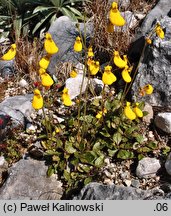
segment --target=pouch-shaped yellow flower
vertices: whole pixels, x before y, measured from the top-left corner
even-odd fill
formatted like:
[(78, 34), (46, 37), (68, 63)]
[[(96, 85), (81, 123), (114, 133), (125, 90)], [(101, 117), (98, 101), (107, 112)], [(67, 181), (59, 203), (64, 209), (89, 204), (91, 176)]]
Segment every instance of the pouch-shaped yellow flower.
[(114, 63), (117, 67), (122, 68), (124, 68), (127, 64), (127, 59), (124, 60), (122, 59), (121, 58), (118, 51), (114, 51)]
[(96, 75), (98, 72), (100, 68), (100, 66), (99, 61), (95, 61), (92, 66), (91, 68), (91, 66), (89, 67), (90, 71), (91, 76), (92, 75)]
[(16, 55), (16, 44), (12, 44), (10, 48), (1, 58), (1, 60), (8, 61), (12, 60)]
[(152, 40), (150, 38), (146, 38), (145, 40), (147, 44), (151, 45), (152, 44)]
[(39, 72), (42, 83), (43, 86), (48, 87), (52, 86), (54, 82), (50, 75), (47, 73), (46, 72), (42, 67), (40, 70), (39, 68)]
[(42, 57), (40, 61), (39, 62), (39, 66), (44, 69), (46, 70), (48, 67), (50, 63), (50, 57), (52, 56), (47, 55), (43, 57)]
[(117, 79), (115, 75), (111, 72), (112, 67), (108, 65), (108, 67), (107, 65), (104, 69), (104, 72), (102, 76), (102, 80), (104, 84), (109, 85), (110, 85), (116, 81)]
[(66, 88), (63, 89), (62, 100), (64, 105), (67, 106), (71, 106), (72, 104), (72, 102), (68, 93), (68, 89)]
[(141, 109), (138, 107), (139, 103), (136, 103), (135, 107), (133, 109), (134, 113), (135, 111), (136, 116), (142, 118), (143, 117), (143, 113)]
[(96, 116), (97, 119), (100, 119), (102, 116), (102, 111), (99, 111)]
[(53, 40), (51, 34), (47, 32), (45, 35), (44, 48), (48, 54), (52, 55), (58, 52), (58, 48), (54, 41)]
[(161, 26), (159, 25), (161, 24), (157, 24), (156, 28), (155, 26), (155, 31), (158, 37), (161, 37), (159, 38), (164, 39), (165, 35), (163, 30)]
[(78, 36), (77, 35), (74, 45), (74, 51), (77, 52), (83, 51), (82, 50), (82, 45), (81, 38)]
[(104, 107), (103, 112), (101, 111), (98, 112), (96, 116), (97, 119), (100, 119), (102, 116), (103, 115), (107, 113), (107, 111)]
[(117, 26), (121, 26), (125, 25), (126, 21), (125, 23), (125, 20), (120, 13), (120, 11), (118, 9), (118, 4), (115, 2), (113, 2), (111, 6), (111, 8), (109, 14), (109, 19), (112, 24)]
[(123, 80), (127, 83), (131, 82), (131, 80), (132, 80), (128, 70), (128, 66), (127, 66), (122, 70), (122, 74), (121, 72)]
[(70, 77), (73, 78), (74, 78), (78, 75), (76, 71), (74, 70), (73, 69), (70, 73)]
[(88, 54), (87, 52), (88, 57), (94, 57), (94, 55), (93, 48), (91, 47), (88, 48)]
[(90, 74), (92, 70), (93, 71), (95, 65), (95, 61), (94, 60), (90, 60), (92, 61), (89, 61), (89, 68)]
[(40, 91), (37, 89), (35, 89), (34, 92), (33, 101), (32, 99), (32, 104), (33, 108), (37, 110), (37, 109), (41, 109), (43, 106), (43, 97), (41, 95)]
[(154, 90), (152, 85), (148, 84), (143, 87), (143, 88), (145, 92), (145, 93), (149, 95), (153, 93), (153, 89)]
[(136, 118), (136, 114), (135, 114), (130, 106), (131, 105), (130, 102), (126, 102), (126, 105), (124, 109), (124, 113), (127, 118), (131, 120), (134, 120)]

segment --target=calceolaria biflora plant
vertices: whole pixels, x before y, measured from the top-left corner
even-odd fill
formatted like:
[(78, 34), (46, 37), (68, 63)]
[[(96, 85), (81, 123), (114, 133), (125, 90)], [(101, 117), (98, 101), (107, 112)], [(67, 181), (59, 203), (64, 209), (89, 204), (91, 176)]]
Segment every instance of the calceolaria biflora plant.
[[(118, 50), (113, 50), (112, 62), (102, 68), (92, 46), (86, 47), (86, 44), (81, 34), (76, 37), (73, 46), (74, 52), (80, 52), (85, 51), (83, 80), (86, 76), (88, 80), (88, 86), (83, 94), (80, 88), (80, 95), (75, 99), (71, 99), (69, 89), (65, 88), (55, 94), (53, 87), (55, 85), (53, 80), (50, 75), (46, 71), (50, 62), (51, 56), (58, 52), (58, 48), (53, 39), (50, 33), (46, 33), (44, 44), (46, 55), (39, 60), (39, 77), (41, 81), (41, 89), (34, 89), (34, 95), (32, 103), (33, 107), (37, 110), (42, 109), (43, 116), (42, 121), (42, 125), (44, 128), (44, 137), (41, 143), (45, 150), (46, 157), (51, 161), (48, 171), (48, 175), (55, 173), (59, 174), (66, 184), (67, 189), (71, 189), (90, 182), (99, 178), (99, 172), (104, 165), (104, 161), (107, 156), (113, 159), (140, 159), (149, 154), (153, 154), (153, 151), (159, 150), (158, 142), (151, 142), (144, 140), (142, 121), (143, 116), (147, 114), (143, 110), (144, 103), (140, 101), (131, 102), (127, 100), (127, 95), (135, 76), (132, 72), (133, 68), (128, 59), (127, 55), (121, 55)], [(113, 1), (109, 14), (109, 19), (110, 25), (121, 27), (126, 23), (125, 19), (120, 14), (117, 3)], [(102, 80), (103, 84), (103, 88), (99, 97), (96, 94), (92, 89), (90, 80), (94, 78), (98, 78)], [(60, 123), (54, 119), (52, 111), (58, 116), (59, 104), (55, 107), (56, 100), (63, 105), (64, 114), (64, 122)], [(140, 88), (139, 93), (142, 97), (153, 93), (153, 86), (148, 83)], [(112, 90), (119, 79), (123, 80), (125, 87), (122, 91), (116, 93)], [(154, 30), (159, 37), (163, 38), (162, 28), (158, 24)], [(70, 76), (74, 79), (78, 74), (74, 67), (70, 72)], [(121, 73), (120, 79), (117, 75), (114, 71), (114, 67)], [(151, 44), (146, 40), (146, 45)], [(151, 40), (149, 36), (148, 40)]]

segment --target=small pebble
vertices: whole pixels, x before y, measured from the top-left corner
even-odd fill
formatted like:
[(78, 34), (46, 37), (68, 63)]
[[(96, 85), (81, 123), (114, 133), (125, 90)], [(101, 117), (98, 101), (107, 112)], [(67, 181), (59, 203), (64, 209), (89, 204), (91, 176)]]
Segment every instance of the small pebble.
[(109, 158), (105, 158), (104, 163), (105, 161), (106, 165), (110, 165), (110, 161)]
[(131, 185), (131, 180), (126, 179), (125, 181), (124, 179), (124, 183), (126, 184), (126, 186), (130, 187)]
[(19, 86), (23, 87), (27, 87), (29, 85), (27, 81), (25, 79), (21, 79), (19, 82)]
[(112, 180), (107, 178), (107, 179), (104, 180), (104, 184), (113, 185), (114, 184)]
[(105, 170), (104, 173), (106, 176), (107, 177), (111, 179), (111, 173), (109, 171)]
[(131, 181), (131, 185), (136, 188), (139, 188), (140, 184), (139, 180), (134, 179)]

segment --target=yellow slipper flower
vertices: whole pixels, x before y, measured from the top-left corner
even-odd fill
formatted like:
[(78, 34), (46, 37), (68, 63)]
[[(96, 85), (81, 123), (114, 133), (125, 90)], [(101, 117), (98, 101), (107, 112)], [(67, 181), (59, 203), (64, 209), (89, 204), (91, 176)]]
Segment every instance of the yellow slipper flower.
[(151, 45), (152, 44), (152, 40), (150, 38), (146, 38), (145, 40), (147, 44)]
[(70, 73), (70, 77), (73, 78), (74, 78), (78, 75), (76, 71), (74, 70), (73, 69)]
[(108, 20), (107, 27), (107, 32), (109, 33), (113, 33), (114, 31), (114, 25), (109, 21)]
[(33, 100), (32, 101), (32, 105), (34, 109), (41, 109), (43, 106), (43, 97), (41, 95), (40, 91), (37, 89), (35, 89), (34, 92)]
[(131, 120), (134, 120), (136, 117), (136, 115), (133, 111), (130, 106), (131, 105), (130, 102), (126, 102), (126, 105), (124, 109), (124, 113), (127, 118)]
[(90, 67), (90, 74), (92, 75), (96, 75), (98, 72), (100, 68), (100, 66), (99, 61), (95, 61), (92, 67)]
[(95, 62), (96, 61), (93, 60), (89, 61), (89, 69), (90, 73), (92, 73), (90, 72), (94, 70)]
[(136, 105), (133, 109), (133, 110), (137, 117), (143, 118), (141, 117), (143, 117), (143, 113), (141, 109), (138, 107), (139, 103), (136, 103)]
[(156, 28), (155, 26), (155, 31), (158, 37), (161, 37), (159, 38), (164, 39), (165, 35), (163, 30), (161, 26), (159, 25), (161, 24), (157, 24)]
[(115, 75), (111, 72), (112, 67), (108, 65), (108, 67), (107, 65), (104, 69), (104, 72), (102, 76), (102, 80), (104, 84), (109, 85), (110, 85), (116, 81), (117, 79)]
[(7, 52), (7, 53), (4, 54), (1, 58), (1, 60), (8, 61), (12, 60), (16, 55), (16, 44), (12, 44), (10, 48)]
[(68, 93), (68, 89), (66, 88), (63, 89), (62, 100), (64, 105), (67, 106), (71, 106), (72, 104), (72, 102)]
[(91, 65), (94, 60), (93, 61), (92, 57), (88, 57), (87, 64), (89, 67)]
[(127, 83), (131, 82), (131, 80), (132, 80), (128, 70), (128, 66), (127, 66), (123, 69), (122, 73), (122, 76), (123, 80)]
[(115, 2), (113, 2), (111, 6), (111, 8), (109, 14), (109, 19), (112, 24), (117, 26), (121, 26), (125, 25), (125, 20), (120, 13), (118, 9), (118, 4)]
[(104, 107), (103, 112), (101, 111), (98, 112), (96, 116), (97, 119), (99, 119), (103, 116), (101, 115), (105, 115), (107, 112), (107, 111)]
[(143, 87), (143, 88), (145, 92), (145, 93), (149, 95), (153, 93), (153, 89), (154, 90), (152, 85), (148, 84)]
[(52, 55), (58, 52), (58, 48), (54, 41), (53, 40), (51, 34), (47, 32), (45, 35), (44, 49), (45, 49), (48, 54)]
[(78, 36), (77, 35), (74, 45), (74, 51), (77, 52), (83, 51), (82, 50), (82, 45), (81, 38)]
[(42, 67), (39, 71), (39, 72), (41, 78), (41, 82), (43, 86), (48, 87), (52, 86), (54, 83), (54, 82), (50, 75), (47, 73), (46, 72)]
[(127, 64), (127, 60), (125, 59), (126, 60), (121, 59), (121, 58), (118, 51), (114, 51), (114, 63), (117, 67), (122, 68), (124, 68)]
[(127, 65), (128, 63), (128, 59), (127, 55), (123, 55), (123, 60), (124, 60)]
[(102, 116), (102, 111), (99, 111), (96, 116), (97, 119), (100, 119)]
[(88, 54), (87, 52), (88, 57), (94, 57), (94, 53), (92, 47), (89, 47), (88, 50)]
[(45, 55), (47, 56), (42, 57), (40, 61), (39, 62), (39, 66), (44, 69), (46, 70), (48, 67), (50, 63), (50, 57), (52, 56), (49, 55)]

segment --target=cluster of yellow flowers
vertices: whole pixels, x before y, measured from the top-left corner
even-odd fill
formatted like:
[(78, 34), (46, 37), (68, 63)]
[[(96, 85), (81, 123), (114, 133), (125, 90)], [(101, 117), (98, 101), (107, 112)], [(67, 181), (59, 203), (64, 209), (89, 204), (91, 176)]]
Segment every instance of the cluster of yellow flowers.
[[(143, 117), (143, 113), (139, 107), (138, 108), (139, 104), (140, 103), (135, 103), (135, 105), (132, 110), (131, 105), (131, 103), (130, 102), (126, 102), (126, 105), (124, 109), (124, 113), (127, 118), (131, 120), (133, 120), (137, 118), (137, 117), (141, 118)], [(145, 96), (146, 94), (149, 95), (153, 93), (153, 86), (149, 84), (145, 85), (144, 87), (140, 88), (140, 94), (141, 96)]]
[[(115, 50), (114, 52), (113, 61), (116, 66), (122, 70), (121, 74), (123, 79), (126, 83), (130, 83), (132, 80), (130, 74), (133, 68), (134, 67), (130, 66), (128, 60), (127, 55), (123, 55), (122, 59), (119, 53), (119, 52)], [(113, 2), (109, 13), (109, 22), (110, 28), (112, 25), (112, 29), (115, 26), (122, 26), (126, 23), (124, 19), (121, 15), (118, 9), (118, 4), (115, 2)], [(87, 55), (87, 59), (88, 70), (91, 75), (95, 75), (99, 72), (100, 68), (100, 64), (99, 61), (96, 61), (93, 59), (95, 55), (94, 54), (93, 49), (91, 46), (88, 48)], [(131, 120), (133, 120), (137, 117), (143, 117), (143, 113), (142, 112), (138, 107), (138, 103), (136, 103), (136, 105), (132, 110), (129, 102), (127, 102), (124, 111), (125, 116)], [(117, 79), (113, 72), (112, 71), (112, 65), (108, 65), (104, 67), (104, 71), (102, 75), (102, 80), (105, 85), (110, 85), (114, 83)], [(83, 46), (82, 43), (81, 38), (77, 35), (74, 45), (74, 52), (78, 52), (82, 51)], [(146, 94), (151, 94), (153, 91), (153, 87), (149, 84), (140, 89), (140, 93), (143, 97)], [(108, 111), (104, 110), (103, 111), (99, 111), (95, 117), (99, 119)], [(70, 74), (71, 77), (75, 77), (77, 76), (77, 72), (73, 69)]]
[[(158, 23), (157, 23), (154, 29), (154, 31), (159, 38), (164, 39), (165, 35), (165, 34), (160, 24)], [(152, 44), (152, 41), (150, 37), (152, 36), (147, 36), (146, 39), (146, 43), (150, 45)]]
[[(39, 73), (41, 80), (41, 84), (47, 89), (49, 89), (54, 83), (53, 79), (51, 77), (46, 71), (49, 65), (51, 56), (58, 52), (59, 49), (53, 40), (51, 34), (47, 32), (45, 36), (44, 46), (45, 52), (46, 50), (46, 55), (40, 59), (39, 64), (40, 68), (39, 69)], [(43, 98), (40, 91), (37, 89), (35, 89), (33, 98), (32, 103), (33, 108), (37, 110), (42, 108), (43, 106)], [(63, 92), (62, 97), (63, 104), (67, 106), (71, 106), (72, 104), (70, 97), (68, 93), (68, 89), (64, 88)]]
[[(51, 35), (50, 33), (46, 33), (45, 35), (44, 48), (47, 53), (44, 57), (43, 56), (39, 62), (39, 67), (40, 65), (39, 72), (38, 70), (41, 80), (42, 86), (43, 86), (48, 89), (49, 88), (53, 85), (54, 82), (50, 75), (46, 72), (47, 69), (49, 65), (51, 56), (56, 53), (58, 52), (58, 48), (53, 40)], [(35, 88), (32, 103), (33, 108), (39, 110), (37, 109), (41, 109), (43, 106), (43, 98), (39, 90)]]

